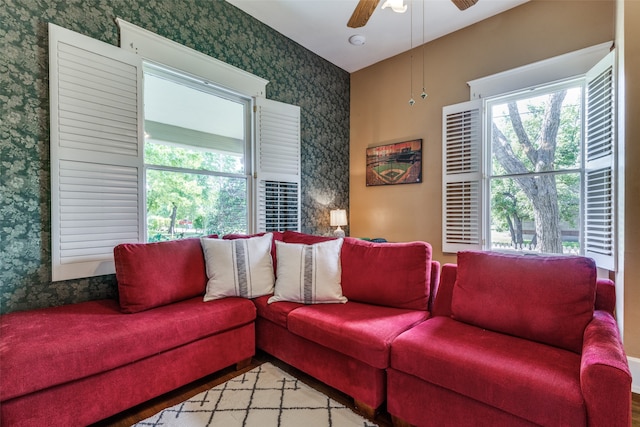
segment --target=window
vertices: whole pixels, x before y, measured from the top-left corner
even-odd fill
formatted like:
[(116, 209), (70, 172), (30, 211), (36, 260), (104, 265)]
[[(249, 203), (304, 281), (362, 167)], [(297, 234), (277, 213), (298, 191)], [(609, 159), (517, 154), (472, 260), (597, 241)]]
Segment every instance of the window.
[[(147, 233), (152, 240), (208, 233), (249, 232), (276, 230), (300, 230), (300, 108), (263, 98), (267, 81), (118, 19), (123, 49), (115, 47), (49, 23), (51, 134), (51, 199), (52, 281), (114, 274), (113, 247), (120, 243), (143, 242)], [(174, 97), (188, 96), (190, 102), (179, 104)]]
[[(500, 95), (496, 76), (488, 77), (483, 89), (490, 93), (489, 97), (443, 108), (443, 252), (475, 249), (530, 251), (546, 253), (578, 254), (594, 257), (599, 267), (615, 270), (614, 220), (615, 174), (615, 93), (612, 51), (582, 76), (557, 83), (540, 84), (514, 91), (515, 78), (507, 76), (510, 92)], [(521, 76), (534, 69), (533, 77), (540, 78), (540, 63), (529, 70), (516, 70)]]
[(156, 241), (212, 234), (248, 233), (249, 191), (250, 162), (245, 161), (250, 157), (250, 100), (221, 90), (196, 79), (154, 66), (144, 65), (144, 101), (145, 135), (144, 145), (147, 217), (147, 241)]
[(583, 86), (581, 80), (558, 85), (549, 86), (513, 95), (492, 98), (486, 101), (488, 135), (484, 144), (488, 157), (487, 180), (488, 208), (488, 249), (497, 250), (505, 249), (548, 253), (581, 254), (581, 230), (580, 211), (582, 164), (582, 110)]

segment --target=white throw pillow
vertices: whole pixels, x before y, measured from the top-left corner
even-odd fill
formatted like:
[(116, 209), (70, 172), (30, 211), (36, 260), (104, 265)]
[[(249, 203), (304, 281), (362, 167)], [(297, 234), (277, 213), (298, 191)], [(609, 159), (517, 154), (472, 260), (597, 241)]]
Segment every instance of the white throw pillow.
[(274, 286), (274, 273), (272, 263), (271, 250), (273, 234), (268, 233), (262, 236), (243, 239), (228, 240), (208, 238), (201, 238), (201, 243), (203, 250), (206, 266), (206, 271), (208, 279), (204, 301), (208, 301), (233, 296), (252, 298), (272, 293)]
[(311, 245), (288, 243), (276, 241), (276, 250), (278, 266), (278, 274), (276, 279), (274, 296), (268, 299), (268, 303), (280, 301), (290, 301), (308, 304), (323, 303), (347, 303), (347, 298), (342, 295), (340, 254), (343, 239), (336, 239)]

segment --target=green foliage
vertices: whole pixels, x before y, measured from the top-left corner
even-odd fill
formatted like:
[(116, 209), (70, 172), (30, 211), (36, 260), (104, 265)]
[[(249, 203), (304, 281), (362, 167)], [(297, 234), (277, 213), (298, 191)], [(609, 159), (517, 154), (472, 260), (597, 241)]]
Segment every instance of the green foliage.
[(491, 181), (491, 214), (492, 226), (498, 231), (509, 231), (508, 222), (508, 218), (518, 217), (523, 221), (533, 221), (533, 210), (530, 201), (516, 183), (514, 179), (507, 178), (503, 179), (496, 178)]
[(564, 174), (557, 176), (556, 181), (561, 220), (565, 222), (572, 227), (577, 228), (580, 215), (580, 176), (576, 173)]
[(246, 182), (237, 180), (227, 182), (220, 190), (213, 209), (207, 214), (205, 224), (207, 233), (222, 235), (232, 233), (240, 233), (247, 232), (247, 193)]
[(580, 168), (580, 149), (581, 123), (580, 106), (575, 104), (564, 105), (561, 114), (561, 121), (558, 134), (555, 156), (556, 169)]
[[(148, 227), (148, 241), (157, 241), (206, 234), (224, 234), (230, 232), (247, 232), (247, 185), (245, 176), (239, 173), (237, 177), (221, 176), (210, 172), (234, 173), (240, 168), (242, 172), (242, 163), (238, 157), (210, 151), (188, 149), (176, 146), (147, 143), (145, 147), (145, 160), (147, 164), (182, 169), (178, 171), (147, 168), (146, 187)], [(174, 204), (176, 208), (176, 233), (172, 236), (167, 233), (170, 227), (170, 217)]]
[(187, 169), (212, 171), (230, 173), (243, 173), (243, 167), (242, 158), (236, 155), (209, 150), (186, 147), (181, 146), (147, 142), (145, 145), (145, 163), (151, 165), (164, 166)]
[(168, 236), (168, 235), (160, 233), (156, 233), (152, 235), (150, 234), (148, 238), (148, 242), (158, 242), (163, 241), (170, 240)]
[(203, 215), (199, 215), (194, 219), (193, 224), (194, 228), (197, 230), (203, 230), (204, 228), (205, 223), (205, 219)]

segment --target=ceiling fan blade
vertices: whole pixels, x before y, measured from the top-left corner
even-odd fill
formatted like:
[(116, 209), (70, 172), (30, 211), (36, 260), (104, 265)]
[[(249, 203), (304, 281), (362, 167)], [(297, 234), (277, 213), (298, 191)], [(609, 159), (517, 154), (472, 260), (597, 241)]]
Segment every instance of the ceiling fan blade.
[(460, 10), (464, 10), (472, 6), (477, 3), (478, 0), (451, 0)]
[(347, 24), (348, 27), (353, 28), (357, 28), (365, 26), (371, 16), (375, 10), (380, 0), (360, 0), (355, 9)]

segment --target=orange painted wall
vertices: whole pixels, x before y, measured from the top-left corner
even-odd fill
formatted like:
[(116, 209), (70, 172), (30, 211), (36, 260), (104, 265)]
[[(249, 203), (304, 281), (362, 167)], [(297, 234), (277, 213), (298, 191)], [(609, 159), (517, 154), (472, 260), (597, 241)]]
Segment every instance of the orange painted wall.
[[(351, 74), (350, 189), (350, 235), (361, 237), (384, 237), (391, 241), (423, 240), (432, 243), (435, 259), (443, 262), (455, 262), (455, 255), (441, 253), (442, 217), (442, 107), (469, 100), (468, 81), (615, 39), (615, 1), (556, 1), (534, 0), (508, 11), (424, 45), (426, 90), (429, 96), (424, 102), (418, 98), (422, 88), (422, 46)], [(640, 228), (640, 204), (637, 196), (640, 192), (640, 168), (628, 167), (625, 172), (627, 201), (625, 216), (626, 263), (625, 284), (625, 346), (629, 354), (640, 358)], [(423, 138), (423, 183), (394, 186), (365, 187), (365, 153), (367, 146)], [(640, 119), (640, 102), (639, 83), (640, 58), (638, 42), (640, 36), (639, 1), (625, 1), (626, 68), (633, 77), (627, 77), (627, 121), (626, 144), (635, 146), (627, 149), (627, 165), (640, 164)], [(413, 57), (414, 107), (409, 107), (411, 53)]]

